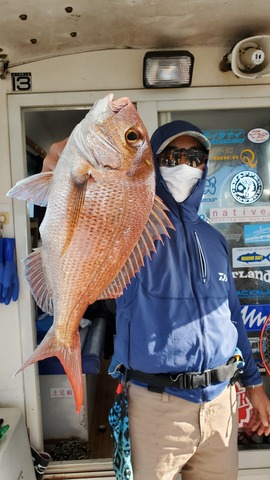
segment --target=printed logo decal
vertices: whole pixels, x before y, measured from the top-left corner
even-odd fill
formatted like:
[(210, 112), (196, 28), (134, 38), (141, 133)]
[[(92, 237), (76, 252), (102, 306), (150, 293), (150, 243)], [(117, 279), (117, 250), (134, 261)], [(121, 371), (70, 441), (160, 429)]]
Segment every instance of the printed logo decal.
[(245, 140), (245, 134), (244, 130), (240, 129), (234, 129), (232, 130), (208, 130), (203, 132), (205, 136), (209, 139), (212, 145), (217, 144), (236, 144), (243, 143)]
[(255, 128), (251, 130), (250, 130), (247, 135), (249, 140), (254, 143), (262, 143), (266, 142), (269, 138), (269, 132), (266, 130), (262, 128)]
[(270, 208), (267, 204), (266, 206), (252, 206), (235, 207), (231, 208), (210, 208), (210, 223), (222, 223), (245, 222), (243, 223), (252, 222), (262, 222), (269, 221), (270, 215)]
[(266, 243), (266, 242), (270, 243), (270, 224), (258, 224), (260, 225), (254, 224), (256, 225), (244, 225), (244, 242), (247, 243)]
[(255, 289), (251, 290), (247, 289), (243, 289), (241, 290), (237, 290), (237, 294), (240, 300), (241, 299), (242, 299), (246, 301), (248, 300), (252, 300), (253, 302), (258, 301), (262, 302), (263, 301), (268, 301), (269, 299), (270, 294), (270, 290), (262, 289)]
[(231, 182), (231, 193), (234, 199), (238, 202), (244, 204), (251, 204), (258, 200), (262, 194), (263, 190), (263, 183), (260, 177), (255, 172), (249, 171), (242, 171), (234, 176)]
[(260, 331), (267, 316), (269, 312), (270, 305), (268, 304), (264, 304), (266, 305), (247, 305), (241, 306), (241, 312), (244, 324), (247, 331)]
[(213, 176), (211, 177), (206, 179), (205, 186), (204, 194), (208, 194), (213, 195), (216, 193), (216, 185), (217, 181), (215, 176)]
[(269, 246), (265, 247), (258, 247), (253, 251), (249, 251), (247, 247), (235, 248), (232, 249), (233, 263), (233, 267), (235, 268), (243, 266), (250, 266), (248, 265), (256, 266), (260, 266), (258, 267), (264, 266), (269, 267), (270, 257), (270, 247)]
[(227, 275), (225, 273), (219, 272), (219, 281), (222, 281), (227, 282), (228, 280)]
[(258, 280), (265, 283), (270, 283), (270, 270), (259, 270), (253, 269), (251, 270), (233, 270), (232, 274), (234, 279), (252, 279), (258, 281)]
[(228, 233), (224, 232), (224, 234), (223, 234), (227, 242), (234, 241), (239, 242), (241, 238), (241, 234), (239, 233)]
[(204, 202), (213, 203), (217, 201), (217, 197), (213, 195), (217, 194), (216, 193), (217, 184), (217, 180), (215, 176), (213, 176), (206, 179), (206, 180), (203, 198), (202, 199), (202, 203)]
[(250, 149), (245, 149), (241, 151), (240, 155), (240, 159), (242, 163), (247, 164), (252, 168), (254, 168), (257, 166), (258, 160), (255, 155), (254, 151)]
[(235, 147), (221, 146), (223, 147), (217, 147), (211, 152), (210, 157), (210, 161), (217, 161), (240, 160), (244, 164), (246, 164), (253, 168), (257, 167), (258, 159), (254, 151), (248, 148), (242, 150), (240, 153), (236, 152)]
[(268, 260), (269, 263), (270, 259), (270, 254), (269, 254), (266, 256), (258, 254), (255, 250), (254, 252), (250, 253), (246, 253), (242, 255), (240, 255), (237, 259), (238, 261), (246, 263), (251, 263), (260, 262), (260, 263), (264, 260)]
[(236, 387), (236, 391), (238, 406), (238, 426), (239, 428), (246, 427), (248, 424), (251, 418), (252, 406), (247, 397), (245, 393), (245, 388), (241, 386), (239, 382), (236, 382), (235, 387)]

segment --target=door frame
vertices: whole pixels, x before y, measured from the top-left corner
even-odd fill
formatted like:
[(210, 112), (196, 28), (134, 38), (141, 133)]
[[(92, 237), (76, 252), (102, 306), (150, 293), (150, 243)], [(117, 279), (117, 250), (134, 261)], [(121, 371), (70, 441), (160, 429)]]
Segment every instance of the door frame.
[[(269, 86), (259, 85), (261, 86), (205, 87), (185, 89), (149, 90), (140, 89), (136, 90), (114, 90), (115, 99), (127, 95), (136, 105), (139, 113), (150, 135), (151, 135), (158, 125), (170, 121), (172, 111), (183, 111), (225, 109), (270, 108), (270, 97)], [(24, 120), (24, 110), (62, 109), (83, 108), (90, 106), (98, 99), (106, 95), (109, 91), (72, 92), (54, 93), (7, 94), (9, 131), (11, 170), (12, 185), (26, 176), (26, 150)], [(27, 284), (24, 278), (22, 261), (30, 251), (30, 230), (26, 204), (20, 201), (14, 200), (13, 207), (15, 236), (17, 240), (16, 245), (16, 250), (20, 288), (20, 294), (18, 302), (21, 342), (21, 354), (23, 363), (30, 356), (34, 349), (36, 336), (34, 316), (34, 304)], [(24, 385), (26, 422), (35, 445), (43, 446), (42, 421), (38, 372), (37, 365), (32, 365), (22, 372)], [(270, 459), (266, 466), (270, 468)]]

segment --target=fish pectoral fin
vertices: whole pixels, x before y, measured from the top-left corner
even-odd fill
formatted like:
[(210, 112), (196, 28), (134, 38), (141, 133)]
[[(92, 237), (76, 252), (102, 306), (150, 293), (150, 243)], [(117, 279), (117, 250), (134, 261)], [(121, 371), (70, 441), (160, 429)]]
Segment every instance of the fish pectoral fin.
[(69, 230), (64, 244), (60, 253), (61, 257), (65, 254), (69, 246), (72, 241), (77, 228), (81, 213), (85, 201), (86, 191), (87, 193), (88, 182), (93, 180), (91, 173), (91, 165), (85, 160), (80, 157), (71, 170), (71, 179), (72, 181), (68, 192), (67, 199), (67, 204), (73, 207), (69, 208), (66, 213), (66, 222), (69, 226)]
[(60, 255), (63, 256), (66, 252), (69, 246), (72, 241), (76, 231), (81, 214), (85, 199), (87, 188), (87, 182), (77, 183), (74, 182), (72, 186), (69, 190), (67, 198), (67, 203), (73, 207), (68, 209), (66, 213), (66, 222), (69, 226), (68, 234), (67, 235), (63, 246)]
[(50, 357), (55, 356), (59, 359), (70, 381), (74, 394), (76, 405), (76, 412), (79, 413), (81, 409), (83, 401), (82, 369), (81, 356), (80, 336), (77, 331), (73, 338), (73, 342), (71, 347), (66, 346), (64, 343), (60, 343), (55, 333), (54, 326), (52, 326), (40, 344), (36, 349), (32, 355), (14, 375), (15, 375), (27, 367), (36, 362)]
[(36, 302), (43, 312), (53, 315), (54, 310), (53, 307), (53, 299), (52, 292), (50, 292), (46, 283), (46, 279), (44, 273), (43, 263), (42, 258), (42, 248), (37, 248), (29, 255), (24, 259), (24, 270), (26, 278), (33, 296)]
[(92, 171), (91, 165), (85, 160), (81, 158), (76, 161), (71, 171), (71, 176), (75, 183), (79, 185), (80, 185), (88, 181), (91, 175)]
[(30, 201), (30, 202), (40, 206), (46, 206), (48, 202), (48, 199), (53, 178), (53, 172), (43, 172), (23, 179), (16, 183), (16, 185), (5, 195), (16, 198), (20, 200)]
[(159, 197), (155, 195), (153, 206), (149, 216), (149, 218), (143, 231), (129, 258), (118, 275), (102, 293), (99, 297), (99, 300), (117, 298), (122, 295), (124, 289), (131, 280), (144, 264), (144, 256), (146, 255), (151, 258), (151, 251), (156, 251), (155, 244), (154, 245), (155, 240), (159, 240), (163, 243), (161, 235), (165, 235), (169, 237), (168, 228), (175, 229), (165, 212), (168, 209)]

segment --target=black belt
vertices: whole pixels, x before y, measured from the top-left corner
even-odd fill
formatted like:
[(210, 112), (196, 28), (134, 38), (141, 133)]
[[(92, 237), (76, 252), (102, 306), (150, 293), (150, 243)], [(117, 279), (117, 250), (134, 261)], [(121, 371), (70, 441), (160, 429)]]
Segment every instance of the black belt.
[(163, 391), (165, 387), (172, 387), (180, 389), (195, 389), (201, 387), (208, 387), (209, 385), (221, 383), (229, 379), (230, 379), (232, 384), (237, 380), (238, 374), (242, 372), (237, 367), (238, 361), (233, 357), (227, 364), (210, 370), (206, 370), (202, 372), (170, 373), (172, 374), (150, 374), (135, 370), (127, 370), (127, 380), (131, 379), (146, 384), (149, 390), (158, 391)]

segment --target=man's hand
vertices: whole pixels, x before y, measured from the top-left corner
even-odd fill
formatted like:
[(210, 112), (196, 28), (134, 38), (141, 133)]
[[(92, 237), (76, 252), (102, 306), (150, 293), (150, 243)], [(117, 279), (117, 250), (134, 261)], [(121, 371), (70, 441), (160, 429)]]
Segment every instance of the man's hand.
[(252, 417), (249, 423), (248, 429), (251, 433), (255, 433), (255, 432), (259, 435), (266, 435), (266, 436), (270, 434), (270, 401), (266, 394), (263, 386), (256, 386), (253, 388), (246, 388), (246, 394), (253, 407)]
[(63, 150), (68, 140), (68, 138), (65, 139), (59, 142), (52, 144), (50, 148), (49, 152), (44, 159), (43, 163), (42, 172), (48, 172), (54, 170), (60, 157)]

